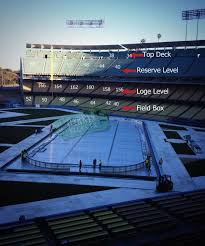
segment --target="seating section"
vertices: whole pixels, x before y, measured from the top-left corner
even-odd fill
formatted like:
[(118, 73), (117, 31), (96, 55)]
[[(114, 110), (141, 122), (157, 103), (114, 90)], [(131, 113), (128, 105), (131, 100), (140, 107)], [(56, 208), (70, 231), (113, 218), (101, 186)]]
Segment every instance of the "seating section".
[(181, 219), (186, 222), (186, 223), (191, 222), (191, 223), (196, 222), (204, 224), (205, 218), (205, 213), (204, 209), (205, 201), (205, 196), (204, 192), (191, 192), (193, 193), (188, 193), (183, 196), (178, 196), (167, 198), (159, 198), (153, 199), (153, 201), (157, 206), (166, 211), (170, 214)]
[(57, 218), (49, 219), (47, 220), (48, 224), (55, 236), (57, 241), (61, 243), (65, 242), (74, 243), (84, 241), (95, 240), (99, 240), (104, 238), (108, 236), (108, 232), (103, 229), (95, 220), (85, 213), (81, 213), (73, 216), (65, 216)]
[(24, 57), (23, 64), (23, 71), (25, 71), (25, 73), (30, 74), (43, 74), (43, 69), (45, 65), (46, 60), (44, 58), (34, 57), (36, 58), (27, 57), (25, 59)]
[[(164, 119), (175, 120), (180, 119), (198, 121), (205, 121), (205, 106), (195, 105), (181, 104), (181, 102), (173, 103), (168, 101), (165, 103), (159, 101), (153, 102), (146, 102), (139, 100), (135, 101), (121, 98), (121, 99), (108, 98), (110, 97), (103, 98), (93, 97), (83, 96), (85, 97), (77, 96), (44, 96), (46, 95), (38, 96), (33, 96), (25, 95), (24, 98), (25, 105), (32, 105), (39, 104), (45, 106), (60, 106), (69, 107), (82, 110), (101, 110), (107, 112), (105, 113), (135, 117), (146, 118), (160, 120)], [(137, 111), (137, 105), (144, 106), (148, 104), (152, 106), (153, 104), (159, 106), (164, 107), (164, 111), (156, 111), (152, 110), (148, 111)], [(130, 107), (128, 111), (126, 106)]]
[[(66, 76), (108, 76), (118, 77), (116, 76), (125, 77), (165, 77), (176, 77), (180, 76), (197, 77), (205, 76), (205, 71), (203, 68), (205, 64), (204, 51), (203, 49), (195, 50), (196, 49), (180, 50), (165, 50), (170, 52), (171, 56), (166, 58), (158, 57), (149, 58), (143, 56), (136, 58), (132, 54), (144, 54), (140, 51), (124, 51), (112, 52), (108, 51), (100, 52), (80, 52), (61, 50), (63, 51), (56, 50), (50, 51), (52, 50), (36, 49), (27, 49), (25, 57), (22, 59), (23, 63), (23, 73), (26, 75), (32, 74), (33, 75), (49, 75), (52, 69), (53, 75)], [(143, 68), (165, 68), (169, 67), (171, 68), (178, 67), (179, 71), (178, 73), (161, 73), (159, 74), (155, 73), (141, 74), (136, 72), (128, 73), (123, 72), (124, 68), (135, 69), (138, 67)], [(152, 52), (156, 54), (157, 50), (145, 51), (147, 52)]]
[(205, 203), (205, 190), (191, 191), (193, 192), (180, 193), (139, 200), (124, 203), (86, 210), (76, 213), (57, 215), (45, 218), (41, 218), (41, 224), (37, 218), (32, 222), (22, 222), (18, 224), (10, 225), (0, 226), (0, 245), (16, 246), (17, 245), (34, 245), (38, 246), (45, 245), (104, 245), (112, 243), (115, 245), (128, 245), (126, 244), (121, 244), (127, 240), (131, 240), (134, 245), (189, 245), (204, 245), (199, 243), (205, 239), (205, 213), (204, 209)]
[(120, 233), (121, 235), (126, 234), (133, 233), (136, 231), (134, 226), (126, 220), (121, 216), (116, 213), (110, 209), (109, 211), (107, 208), (97, 210), (89, 212), (91, 216), (109, 232), (109, 234), (113, 234)]
[(19, 245), (28, 246), (40, 246), (47, 245), (46, 239), (44, 237), (40, 231), (36, 224), (32, 223), (31, 224), (17, 225), (13, 227), (7, 227), (0, 229), (0, 245), (3, 246)]
[[(151, 58), (144, 56), (143, 50), (133, 51), (90, 51), (52, 50), (54, 51), (37, 48), (32, 49), (27, 49), (25, 57), (22, 59), (24, 100), (26, 105), (61, 106), (85, 110), (94, 109), (101, 110), (118, 115), (135, 117), (139, 117), (143, 119), (164, 120), (181, 120), (184, 122), (188, 120), (200, 124), (205, 120), (205, 90), (203, 78), (205, 75), (205, 48), (194, 49), (165, 49), (164, 52), (170, 52), (171, 57), (155, 57)], [(148, 74), (140, 74), (135, 72), (125, 73), (123, 69), (135, 70), (137, 67), (146, 68), (179, 67), (179, 74), (156, 74), (152, 73)], [(136, 90), (154, 89), (169, 89), (168, 94), (164, 93), (160, 94), (139, 94)], [(136, 109), (139, 104), (143, 106), (150, 105), (155, 105), (164, 107), (164, 111), (157, 111), (152, 109), (147, 111)], [(146, 50), (146, 52), (152, 52), (156, 54), (160, 50)], [(50, 81), (52, 72), (54, 76), (54, 81)], [(183, 77), (179, 81), (179, 76)]]
[(143, 201), (142, 202), (138, 202), (125, 205), (115, 206), (113, 208), (116, 212), (125, 218), (131, 223), (136, 226), (137, 229), (143, 232), (147, 232), (160, 231), (167, 230), (172, 227), (176, 226), (176, 220), (164, 211), (161, 211), (157, 208)]
[[(43, 92), (56, 93), (63, 93), (66, 97), (66, 94), (74, 94), (76, 97), (76, 93), (80, 95), (82, 94), (85, 95), (85, 94), (95, 96), (103, 96), (105, 95), (114, 97), (114, 96), (134, 98), (137, 99), (152, 99), (168, 101), (172, 101), (189, 102), (204, 102), (205, 94), (205, 87), (198, 85), (197, 87), (194, 85), (176, 85), (168, 84), (164, 85), (162, 84), (158, 84), (132, 83), (105, 83), (103, 84), (95, 81), (82, 83), (82, 82), (55, 81), (52, 83), (49, 81), (36, 81), (24, 80), (24, 89), (25, 93), (32, 92), (45, 93)], [(166, 90), (168, 87), (168, 94), (154, 94), (152, 93), (147, 95), (145, 94), (139, 94), (139, 91), (152, 89), (154, 88), (156, 92), (157, 89)]]

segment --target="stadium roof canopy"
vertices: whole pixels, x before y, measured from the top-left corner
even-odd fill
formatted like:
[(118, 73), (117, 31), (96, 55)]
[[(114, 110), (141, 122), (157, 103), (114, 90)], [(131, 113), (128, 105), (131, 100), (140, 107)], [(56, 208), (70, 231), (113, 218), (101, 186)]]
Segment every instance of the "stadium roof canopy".
[(26, 48), (43, 49), (51, 49), (53, 46), (53, 49), (74, 50), (114, 50), (131, 49), (150, 48), (169, 48), (188, 47), (196, 47), (205, 46), (205, 40), (199, 40), (195, 41), (183, 41), (163, 42), (143, 43), (128, 44), (124, 44), (120, 45), (121, 44), (111, 45), (62, 45), (42, 44), (26, 44)]

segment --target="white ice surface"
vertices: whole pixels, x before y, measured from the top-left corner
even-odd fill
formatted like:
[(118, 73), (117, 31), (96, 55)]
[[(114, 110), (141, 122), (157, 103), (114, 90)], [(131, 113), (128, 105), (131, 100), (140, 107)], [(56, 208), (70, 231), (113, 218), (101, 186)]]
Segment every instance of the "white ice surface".
[(46, 146), (46, 150), (42, 152), (38, 152), (32, 157), (36, 160), (39, 160), (47, 162), (63, 163), (67, 163), (78, 164), (80, 159), (83, 161), (83, 164), (92, 164), (93, 159), (102, 160), (104, 165), (114, 165), (118, 166), (123, 165), (130, 165), (138, 163), (143, 161), (142, 149), (140, 133), (138, 128), (139, 126), (133, 121), (121, 121), (111, 120), (109, 128), (105, 130), (91, 133), (87, 133), (83, 136), (68, 139), (64, 140), (61, 136), (57, 136), (53, 141)]

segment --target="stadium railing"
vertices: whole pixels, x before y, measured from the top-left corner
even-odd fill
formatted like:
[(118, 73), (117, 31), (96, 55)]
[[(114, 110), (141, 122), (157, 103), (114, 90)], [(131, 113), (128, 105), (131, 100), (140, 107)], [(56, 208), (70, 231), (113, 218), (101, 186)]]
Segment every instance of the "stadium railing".
[(120, 166), (102, 166), (101, 171), (103, 173), (124, 173), (132, 171), (135, 171), (145, 167), (145, 161), (132, 165)]
[[(79, 164), (63, 163), (57, 163), (45, 162), (33, 159), (28, 156), (27, 156), (26, 160), (28, 163), (37, 167), (52, 169), (65, 170), (69, 172), (71, 172), (71, 167), (75, 168), (79, 168)], [(98, 169), (100, 173), (110, 173), (114, 174), (123, 173), (134, 171), (136, 171), (145, 167), (145, 161), (143, 161), (141, 162), (136, 164), (123, 166), (105, 166), (107, 165), (102, 166), (99, 170), (97, 166), (96, 169)], [(94, 170), (93, 165), (88, 165), (84, 164), (83, 166), (82, 164), (82, 173), (84, 172), (83, 169), (90, 168), (88, 169)]]

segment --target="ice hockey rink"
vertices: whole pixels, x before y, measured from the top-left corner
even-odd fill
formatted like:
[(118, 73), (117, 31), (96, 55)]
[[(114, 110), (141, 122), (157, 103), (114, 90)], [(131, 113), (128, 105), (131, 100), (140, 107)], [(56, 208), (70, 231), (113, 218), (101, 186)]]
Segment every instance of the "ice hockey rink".
[[(60, 135), (58, 132), (51, 136), (33, 150), (32, 154), (30, 155), (32, 159), (39, 161), (51, 163), (78, 164), (80, 159), (86, 165), (92, 164), (93, 160), (94, 159), (102, 161), (103, 165), (118, 166), (132, 165), (144, 161), (146, 154), (146, 141), (143, 132), (142, 122), (136, 120), (116, 117), (110, 117), (109, 121), (106, 126), (101, 129), (93, 130), (93, 126), (83, 126), (83, 130), (79, 130), (79, 126), (67, 126)], [(72, 132), (77, 130), (79, 131), (77, 135)]]

